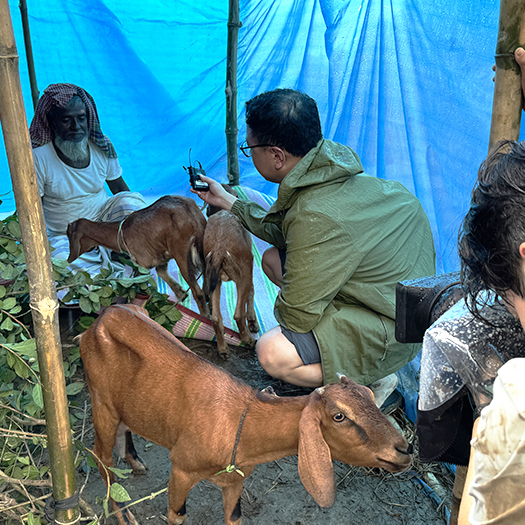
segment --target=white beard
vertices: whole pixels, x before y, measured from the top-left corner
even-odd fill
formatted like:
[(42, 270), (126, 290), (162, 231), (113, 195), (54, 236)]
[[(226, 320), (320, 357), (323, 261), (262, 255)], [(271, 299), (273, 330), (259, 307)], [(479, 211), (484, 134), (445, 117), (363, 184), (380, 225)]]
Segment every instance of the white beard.
[(72, 161), (75, 162), (87, 161), (89, 158), (89, 153), (88, 138), (87, 136), (79, 142), (73, 141), (63, 140), (60, 136), (56, 135), (54, 141), (55, 146), (64, 154), (65, 158), (66, 157)]

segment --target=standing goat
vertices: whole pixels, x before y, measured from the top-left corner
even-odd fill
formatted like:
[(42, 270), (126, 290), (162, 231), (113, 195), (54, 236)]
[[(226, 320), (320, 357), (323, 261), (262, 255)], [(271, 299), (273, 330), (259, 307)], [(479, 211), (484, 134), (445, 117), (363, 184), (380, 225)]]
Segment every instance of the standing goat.
[(172, 258), (176, 261), (182, 276), (189, 286), (197, 303), (200, 313), (207, 316), (208, 311), (203, 292), (197, 282), (196, 275), (197, 271), (203, 268), (203, 238), (206, 220), (193, 199), (179, 196), (164, 196), (148, 207), (133, 212), (121, 222), (96, 222), (82, 218), (68, 225), (67, 234), (69, 240), (70, 252), (68, 259), (69, 264), (84, 253), (99, 245), (120, 253), (127, 252), (132, 260), (141, 266), (149, 269), (155, 267), (157, 273), (170, 287), (178, 299), (182, 299), (186, 294), (184, 290), (168, 272), (168, 263)]
[[(336, 488), (332, 459), (352, 465), (384, 468), (392, 472), (407, 469), (411, 462), (406, 441), (375, 405), (371, 391), (344, 377), (337, 383), (319, 388), (307, 396), (282, 397), (256, 391), (224, 370), (194, 354), (171, 334), (149, 318), (144, 309), (133, 305), (115, 305), (107, 308), (81, 337), (80, 350), (91, 396), (95, 437), (94, 452), (106, 467), (113, 467), (112, 451), (116, 442), (135, 472), (145, 471), (145, 467), (132, 446), (131, 431), (169, 449), (172, 466), (169, 484), (168, 525), (180, 525), (186, 520), (186, 497), (191, 488), (201, 480), (207, 479), (222, 488), (225, 520), (226, 525), (241, 525), (240, 498), (244, 480), (258, 464), (298, 453), (299, 473), (303, 485), (321, 507), (330, 507), (335, 500)], [(120, 525), (138, 523), (127, 509), (117, 514)], [(104, 466), (98, 465), (105, 483), (106, 477)], [(110, 483), (114, 480), (113, 472), (109, 471)], [(113, 509), (118, 510), (118, 504), (112, 500)]]
[(211, 306), (211, 317), (217, 340), (217, 347), (220, 355), (228, 355), (229, 351), (224, 338), (224, 327), (220, 307), (221, 284), (225, 281), (235, 281), (237, 291), (237, 301), (234, 316), (242, 341), (247, 346), (253, 348), (256, 343), (250, 332), (255, 333), (259, 331), (254, 305), (253, 268), (252, 240), (250, 235), (237, 218), (229, 211), (222, 210), (210, 213), (204, 234), (203, 247), (205, 258), (205, 268), (204, 291), (206, 298), (210, 300)]

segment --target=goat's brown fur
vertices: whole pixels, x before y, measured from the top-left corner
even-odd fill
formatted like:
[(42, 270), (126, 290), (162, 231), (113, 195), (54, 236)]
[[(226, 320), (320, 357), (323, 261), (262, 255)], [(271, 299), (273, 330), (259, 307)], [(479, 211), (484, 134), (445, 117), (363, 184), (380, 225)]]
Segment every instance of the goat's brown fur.
[[(202, 479), (208, 479), (222, 488), (226, 525), (241, 525), (240, 499), (244, 478), (236, 472), (216, 474), (229, 465), (241, 415), (247, 409), (236, 452), (235, 464), (247, 477), (257, 464), (299, 453), (299, 473), (305, 487), (322, 507), (333, 505), (336, 490), (332, 459), (354, 465), (385, 468), (393, 472), (406, 469), (411, 461), (406, 441), (375, 406), (370, 391), (348, 379), (318, 389), (308, 396), (282, 398), (270, 393), (256, 391), (224, 370), (199, 357), (188, 349), (170, 333), (148, 318), (144, 309), (133, 305), (115, 305), (107, 308), (81, 337), (80, 348), (91, 396), (95, 437), (94, 453), (107, 467), (113, 467), (112, 450), (118, 436), (131, 435), (128, 429), (170, 450), (172, 469), (169, 484), (168, 524), (181, 525), (186, 517), (185, 501), (189, 490)], [(122, 511), (118, 516), (120, 523), (136, 523), (129, 511)], [(127, 452), (126, 457), (135, 469), (141, 470), (140, 461)], [(118, 504), (112, 502), (115, 511)]]
[(220, 354), (228, 356), (228, 347), (224, 338), (224, 327), (220, 307), (221, 284), (225, 281), (235, 281), (237, 290), (237, 301), (234, 316), (243, 343), (252, 349), (255, 345), (255, 341), (250, 332), (255, 333), (259, 331), (254, 304), (252, 238), (235, 216), (228, 211), (221, 210), (209, 217), (204, 234), (203, 249), (205, 256), (205, 268), (204, 290), (211, 303), (211, 317), (217, 340), (217, 347)]
[(197, 282), (196, 273), (203, 268), (203, 238), (206, 220), (193, 199), (179, 196), (164, 196), (148, 207), (131, 213), (120, 226), (120, 222), (96, 222), (85, 219), (79, 219), (68, 225), (67, 232), (70, 248), (70, 254), (68, 259), (70, 263), (84, 253), (99, 245), (118, 252), (122, 250), (127, 251), (133, 261), (145, 268), (155, 268), (158, 275), (167, 282), (179, 300), (185, 296), (185, 291), (168, 272), (168, 262), (174, 258), (184, 279), (188, 283), (202, 315), (209, 315), (203, 292)]

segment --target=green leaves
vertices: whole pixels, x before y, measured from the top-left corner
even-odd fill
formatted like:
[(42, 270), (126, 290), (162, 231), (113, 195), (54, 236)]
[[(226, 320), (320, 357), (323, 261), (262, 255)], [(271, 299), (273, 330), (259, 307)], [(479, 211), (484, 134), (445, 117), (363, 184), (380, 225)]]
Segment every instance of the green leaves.
[(75, 383), (70, 383), (70, 384), (66, 386), (66, 392), (68, 396), (73, 396), (79, 393), (84, 387), (84, 383), (77, 382)]
[(27, 517), (27, 524), (30, 525), (40, 525), (42, 524), (41, 517), (39, 516), (34, 516), (32, 512), (29, 512), (28, 516)]
[(33, 387), (32, 393), (32, 397), (34, 402), (36, 406), (42, 409), (44, 408), (43, 399), (42, 388), (40, 384), (38, 384)]
[(121, 469), (113, 467), (108, 467), (108, 469), (112, 472), (118, 477), (122, 479), (127, 479), (128, 477), (133, 471), (132, 469)]
[(115, 482), (111, 484), (110, 495), (115, 501), (119, 503), (132, 500), (124, 487), (118, 483)]
[(17, 220), (12, 220), (7, 223), (7, 229), (11, 234), (11, 235), (17, 239), (21, 239), (21, 232), (19, 224)]

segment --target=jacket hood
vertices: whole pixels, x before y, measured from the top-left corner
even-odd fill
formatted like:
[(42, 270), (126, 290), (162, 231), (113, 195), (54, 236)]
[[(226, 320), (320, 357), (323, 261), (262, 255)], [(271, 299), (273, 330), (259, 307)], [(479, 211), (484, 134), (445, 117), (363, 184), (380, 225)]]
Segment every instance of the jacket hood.
[(278, 194), (277, 209), (284, 209), (289, 207), (292, 196), (298, 191), (313, 186), (336, 182), (342, 182), (364, 171), (360, 160), (356, 153), (350, 148), (341, 144), (328, 140), (322, 139), (315, 148), (308, 152), (292, 170), (288, 173), (280, 184)]

